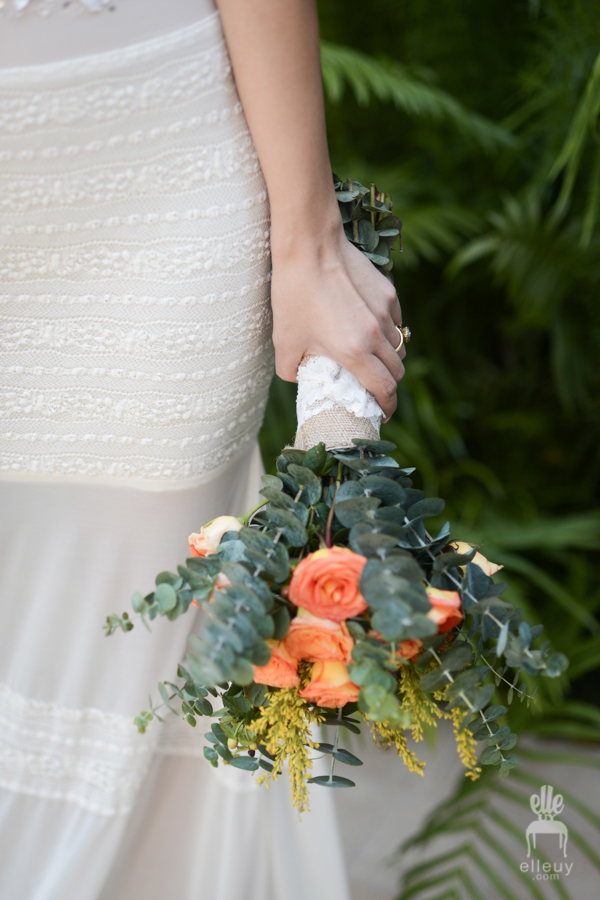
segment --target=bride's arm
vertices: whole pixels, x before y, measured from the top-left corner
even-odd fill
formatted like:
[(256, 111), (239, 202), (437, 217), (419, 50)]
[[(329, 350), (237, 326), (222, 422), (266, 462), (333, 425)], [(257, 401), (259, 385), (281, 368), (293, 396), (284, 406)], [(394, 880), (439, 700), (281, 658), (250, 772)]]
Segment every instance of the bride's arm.
[(270, 201), (272, 226), (271, 239), (273, 271), (272, 298), (277, 373), (285, 380), (295, 381), (298, 365), (304, 353), (328, 356), (352, 372), (377, 398), (387, 417), (396, 409), (396, 385), (405, 372), (395, 348), (399, 339), (394, 323), (401, 325), (400, 307), (394, 288), (345, 237), (333, 188), (326, 136), (319, 53), (318, 26), (314, 0), (217, 0), (240, 97), (265, 177)]

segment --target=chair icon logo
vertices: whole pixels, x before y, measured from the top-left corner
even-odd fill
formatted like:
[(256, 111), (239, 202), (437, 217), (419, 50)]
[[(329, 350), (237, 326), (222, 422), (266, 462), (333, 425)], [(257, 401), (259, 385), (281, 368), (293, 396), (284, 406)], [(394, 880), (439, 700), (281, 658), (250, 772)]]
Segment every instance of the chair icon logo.
[(554, 818), (563, 811), (564, 803), (561, 793), (554, 795), (554, 788), (550, 785), (543, 785), (540, 789), (540, 795), (532, 794), (530, 798), (530, 807), (538, 818), (530, 823), (526, 830), (527, 850), (527, 857), (530, 858), (531, 848), (536, 849), (536, 838), (538, 834), (559, 834), (559, 846), (563, 851), (565, 859), (567, 854), (568, 827), (562, 822)]

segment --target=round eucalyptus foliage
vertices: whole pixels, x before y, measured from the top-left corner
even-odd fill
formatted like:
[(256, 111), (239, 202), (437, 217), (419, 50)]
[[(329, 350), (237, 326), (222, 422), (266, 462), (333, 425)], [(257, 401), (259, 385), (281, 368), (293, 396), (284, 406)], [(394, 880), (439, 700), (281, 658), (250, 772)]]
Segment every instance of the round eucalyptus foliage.
[(334, 186), (346, 236), (350, 242), (357, 246), (385, 277), (392, 281), (391, 273), (393, 266), (391, 252), (394, 245), (399, 240), (399, 250), (402, 251), (401, 220), (392, 213), (393, 204), (391, 198), (378, 190), (373, 183), (369, 189), (351, 178), (344, 182), (334, 173)]

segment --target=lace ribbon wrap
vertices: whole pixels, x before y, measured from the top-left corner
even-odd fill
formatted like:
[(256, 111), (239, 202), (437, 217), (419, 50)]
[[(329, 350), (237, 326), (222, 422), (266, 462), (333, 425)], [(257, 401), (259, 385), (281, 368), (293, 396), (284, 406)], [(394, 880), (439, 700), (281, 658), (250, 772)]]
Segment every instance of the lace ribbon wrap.
[(307, 450), (321, 442), (325, 443), (327, 450), (353, 447), (352, 438), (377, 440), (384, 414), (374, 397), (351, 373), (330, 359), (320, 356), (305, 356), (298, 370), (297, 414), (298, 428), (294, 444), (297, 449)]

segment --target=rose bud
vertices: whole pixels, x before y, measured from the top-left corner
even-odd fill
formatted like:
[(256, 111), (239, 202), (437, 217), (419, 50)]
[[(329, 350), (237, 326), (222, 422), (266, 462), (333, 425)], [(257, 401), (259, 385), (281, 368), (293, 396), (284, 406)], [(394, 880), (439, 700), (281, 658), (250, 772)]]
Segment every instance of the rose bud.
[[(471, 562), (479, 566), (485, 574), (491, 577), (505, 566), (493, 563), (480, 553), (476, 552)], [(453, 541), (449, 544), (454, 548), (457, 553), (462, 555), (471, 552), (475, 547), (468, 543), (460, 541)], [(466, 570), (466, 566), (460, 566), (464, 574)]]
[(224, 534), (229, 531), (240, 531), (243, 526), (241, 522), (236, 518), (232, 516), (219, 516), (201, 528), (200, 533), (192, 533), (189, 537), (190, 554), (194, 557), (202, 557), (216, 553), (219, 544)]

